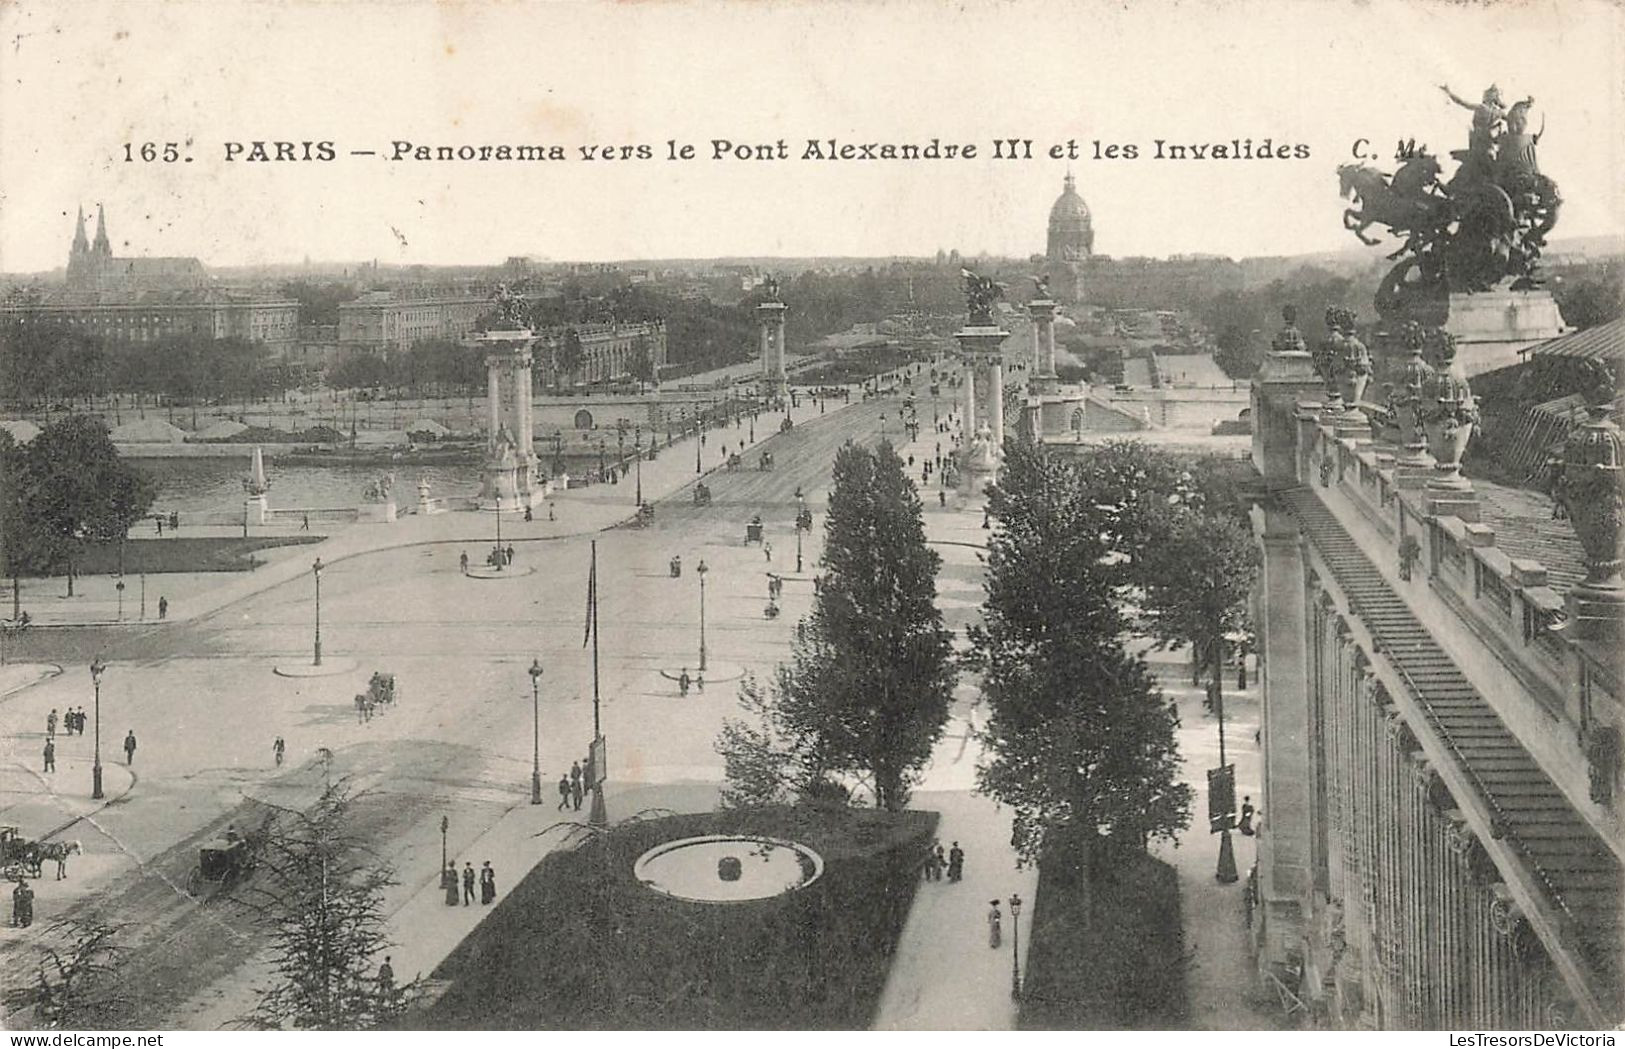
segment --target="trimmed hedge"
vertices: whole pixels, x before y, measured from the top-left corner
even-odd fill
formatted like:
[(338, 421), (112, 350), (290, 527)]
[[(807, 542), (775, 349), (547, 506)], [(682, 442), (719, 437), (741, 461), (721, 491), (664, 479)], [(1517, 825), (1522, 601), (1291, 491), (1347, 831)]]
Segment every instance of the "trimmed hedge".
[[(934, 813), (805, 807), (740, 810), (629, 821), (573, 850), (548, 854), (431, 976), (451, 983), (440, 999), (404, 1021), (407, 1026), (432, 1029), (859, 1029), (868, 1027), (887, 976), (889, 961), (919, 881), (918, 861), (938, 822)], [(646, 889), (633, 877), (632, 866), (641, 853), (662, 842), (701, 834), (758, 834), (802, 843), (820, 853), (824, 874), (810, 887), (767, 900), (725, 905), (679, 901)]]
[(1102, 840), (1095, 846), (1089, 887), (1090, 920), (1085, 921), (1082, 874), (1063, 862), (1046, 860), (1041, 866), (1019, 1021), (1021, 1030), (1178, 1029), (1189, 1027), (1180, 893), (1175, 869), (1145, 853)]

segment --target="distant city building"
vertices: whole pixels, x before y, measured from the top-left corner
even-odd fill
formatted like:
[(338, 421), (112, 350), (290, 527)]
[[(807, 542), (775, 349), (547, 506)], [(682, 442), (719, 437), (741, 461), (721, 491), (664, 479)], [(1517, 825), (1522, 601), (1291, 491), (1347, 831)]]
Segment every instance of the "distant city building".
[(668, 361), (665, 322), (605, 324), (585, 324), (572, 326), (581, 341), (583, 364), (573, 375), (561, 375), (556, 365), (557, 356), (571, 326), (550, 328), (540, 332), (533, 353), (542, 384), (552, 386), (570, 383), (593, 383), (630, 376), (640, 350), (647, 350), (656, 378)]
[(473, 331), (479, 317), (491, 308), (487, 299), (473, 296), (403, 296), (387, 291), (370, 292), (356, 300), (339, 306), (338, 341), (343, 350), (385, 353), (407, 350), (416, 342), (434, 339), (458, 340)]
[(201, 262), (193, 257), (114, 257), (107, 232), (105, 210), (97, 205), (97, 228), (94, 242), (87, 240), (83, 208), (79, 209), (66, 272), (66, 286), (69, 296), (80, 297), (92, 295), (126, 297), (148, 292), (198, 288), (208, 285), (209, 277)]
[(154, 258), (119, 258), (112, 255), (104, 208), (98, 206), (95, 240), (87, 238), (84, 211), (80, 208), (62, 290), (27, 301), (0, 307), (0, 319), (12, 323), (48, 325), (78, 330), (112, 342), (147, 343), (187, 335), (215, 339), (237, 338), (285, 349), (297, 340), (299, 306), (296, 301), (268, 298), (215, 286), (199, 259), (188, 257)]
[(48, 325), (79, 330), (113, 342), (146, 343), (191, 334), (212, 339), (236, 338), (278, 346), (292, 344), (297, 338), (299, 304), (292, 300), (257, 300), (212, 288), (193, 292), (147, 293), (135, 301), (81, 303), (58, 301), (0, 307), (0, 318), (16, 323)]
[(1228, 258), (1204, 256), (1177, 256), (1167, 259), (1135, 258), (1115, 259), (1094, 254), (1094, 233), (1091, 210), (1076, 189), (1075, 179), (1068, 173), (1062, 191), (1050, 210), (1045, 254), (1043, 259), (1056, 299), (1071, 304), (1085, 303), (1121, 309), (1159, 309), (1193, 305), (1226, 290), (1239, 290), (1244, 285), (1241, 266)]

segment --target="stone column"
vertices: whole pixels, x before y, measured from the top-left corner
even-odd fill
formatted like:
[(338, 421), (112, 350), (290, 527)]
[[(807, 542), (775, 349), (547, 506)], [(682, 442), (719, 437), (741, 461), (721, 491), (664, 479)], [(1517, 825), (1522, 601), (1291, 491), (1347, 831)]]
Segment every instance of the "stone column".
[(780, 398), (787, 396), (787, 375), (785, 365), (784, 325), (787, 306), (775, 298), (758, 304), (756, 308), (759, 327), (759, 339), (762, 373), (761, 380), (763, 397)]
[(1054, 322), (1057, 304), (1046, 297), (1028, 302), (1028, 310), (1032, 320), (1034, 337), (1031, 385), (1038, 392), (1047, 392), (1055, 385), (1055, 343)]
[(1260, 674), (1262, 730), (1266, 741), (1262, 759), (1262, 807), (1267, 816), (1257, 845), (1263, 930), (1259, 961), (1262, 965), (1283, 964), (1302, 949), (1311, 885), (1311, 743), (1313, 730), (1309, 698), (1306, 577), (1301, 537), (1294, 518), (1285, 511), (1261, 504), (1253, 510), (1254, 529), (1264, 551), (1259, 579), (1259, 634), (1268, 655)]
[(1002, 457), (1002, 449), (1004, 437), (1004, 402), (1002, 378), (1002, 364), (999, 358), (991, 358), (987, 364), (988, 388), (988, 418), (994, 446), (993, 452), (995, 459)]
[(965, 364), (963, 380), (964, 391), (963, 408), (963, 420), (961, 429), (967, 450), (976, 430), (977, 420), (977, 409), (975, 392), (976, 372), (974, 362), (967, 357)]
[(488, 379), (488, 451), (494, 446), (500, 427), (501, 396), (499, 372), (495, 356), (487, 356), (485, 361)]

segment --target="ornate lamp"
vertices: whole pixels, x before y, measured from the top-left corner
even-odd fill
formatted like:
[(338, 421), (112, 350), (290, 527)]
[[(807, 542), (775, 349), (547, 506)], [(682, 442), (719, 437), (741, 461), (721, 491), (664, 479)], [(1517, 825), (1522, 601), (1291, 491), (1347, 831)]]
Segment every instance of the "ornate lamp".
[(1389, 405), (1394, 414), (1404, 452), (1401, 464), (1408, 466), (1423, 466), (1432, 465), (1427, 453), (1426, 435), (1422, 424), (1424, 392), (1436, 372), (1422, 356), (1428, 331), (1417, 321), (1407, 321), (1401, 332), (1400, 339), (1409, 356), (1400, 366), (1398, 378), (1390, 394)]
[(1612, 400), (1619, 392), (1610, 368), (1593, 362), (1593, 383), (1588, 398), (1589, 420), (1571, 430), (1563, 446), (1562, 463), (1554, 496), (1565, 508), (1584, 551), (1587, 570), (1583, 588), (1615, 601), (1625, 599), (1625, 581), (1622, 577), (1621, 519), (1625, 509), (1625, 493), (1621, 489), (1621, 468), (1625, 458), (1621, 430), (1611, 418)]
[(1433, 375), (1425, 384), (1421, 403), (1422, 419), (1428, 449), (1435, 459), (1435, 476), (1429, 483), (1430, 488), (1449, 491), (1463, 491), (1472, 487), (1460, 473), (1461, 460), (1471, 435), (1479, 420), (1479, 413), (1469, 384), (1456, 360), (1455, 336), (1445, 331), (1434, 328), (1431, 333), (1434, 350)]

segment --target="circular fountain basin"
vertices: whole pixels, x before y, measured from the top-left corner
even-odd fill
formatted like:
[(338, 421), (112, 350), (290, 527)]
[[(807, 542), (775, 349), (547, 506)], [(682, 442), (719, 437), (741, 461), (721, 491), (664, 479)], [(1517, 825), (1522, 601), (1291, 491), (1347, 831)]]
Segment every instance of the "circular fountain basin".
[(645, 887), (672, 898), (695, 902), (732, 903), (770, 898), (801, 889), (813, 883), (823, 873), (823, 861), (816, 852), (798, 843), (753, 835), (707, 835), (669, 841), (648, 850), (634, 863), (634, 874)]

